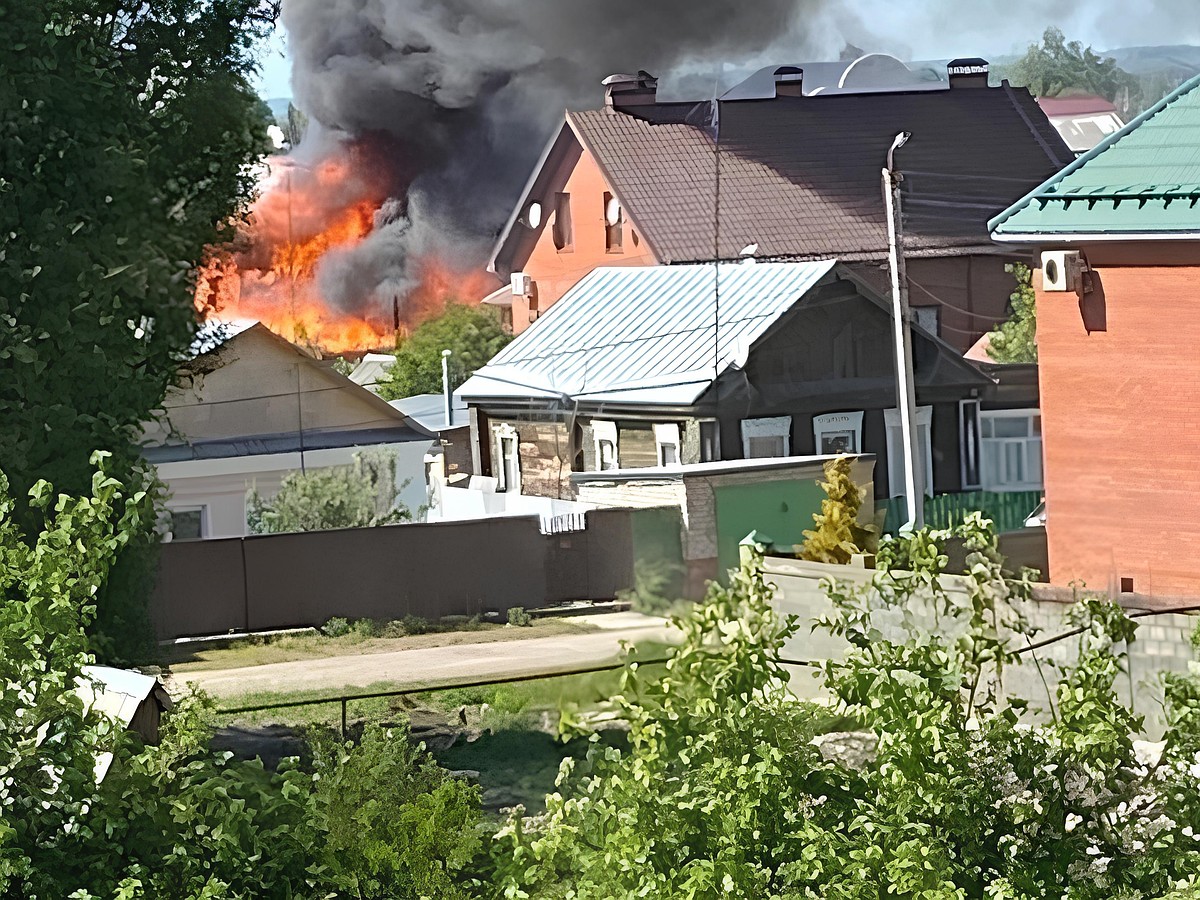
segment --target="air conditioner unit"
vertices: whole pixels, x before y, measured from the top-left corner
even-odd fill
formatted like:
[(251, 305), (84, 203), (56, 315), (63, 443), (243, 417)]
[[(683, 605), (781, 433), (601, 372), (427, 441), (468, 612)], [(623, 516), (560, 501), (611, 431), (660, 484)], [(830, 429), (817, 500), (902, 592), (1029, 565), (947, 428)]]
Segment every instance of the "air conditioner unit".
[(1080, 292), (1082, 285), (1082, 274), (1084, 267), (1079, 251), (1065, 250), (1044, 251), (1041, 256), (1043, 290), (1050, 292)]
[(533, 280), (529, 274), (524, 272), (514, 272), (511, 276), (511, 288), (514, 296), (527, 297), (532, 293)]

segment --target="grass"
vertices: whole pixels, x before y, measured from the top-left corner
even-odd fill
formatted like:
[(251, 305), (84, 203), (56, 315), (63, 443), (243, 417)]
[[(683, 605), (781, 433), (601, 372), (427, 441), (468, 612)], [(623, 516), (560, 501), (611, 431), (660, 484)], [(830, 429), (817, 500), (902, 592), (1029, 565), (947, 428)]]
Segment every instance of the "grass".
[(275, 663), (349, 655), (360, 655), (465, 644), (486, 643), (587, 633), (597, 630), (594, 625), (557, 618), (533, 619), (529, 627), (512, 627), (499, 624), (466, 621), (453, 626), (453, 630), (416, 634), (404, 633), (398, 625), (371, 629), (354, 622), (347, 633), (331, 636), (317, 632), (235, 640), (219, 646), (191, 647), (179, 644), (164, 649), (162, 664), (174, 673), (240, 668)]
[[(545, 794), (552, 791), (563, 757), (583, 758), (592, 745), (586, 740), (559, 741), (554, 734), (561, 710), (593, 711), (619, 691), (623, 670), (617, 670), (471, 688), (449, 688), (404, 696), (350, 701), (347, 720), (355, 726), (365, 722), (385, 724), (410, 723), (418, 737), (429, 727), (440, 736), (462, 727), (460, 713), (470, 709), (470, 724), (478, 735), (472, 742), (460, 736), (451, 746), (431, 748), (432, 754), (445, 768), (478, 772), (485, 811), (498, 816), (500, 810), (520, 803), (532, 812), (543, 811)], [(339, 729), (340, 704), (334, 703), (260, 711), (220, 717), (221, 723), (244, 729), (284, 726), (300, 731), (313, 727)], [(328, 697), (339, 691), (317, 689), (286, 692), (256, 692), (223, 699), (222, 709)], [(668, 645), (655, 642), (639, 643), (637, 657), (646, 661), (665, 657)], [(395, 683), (379, 682), (340, 691), (346, 694), (383, 692), (400, 688)], [(619, 731), (603, 732), (600, 743), (610, 746), (624, 746), (625, 736)]]

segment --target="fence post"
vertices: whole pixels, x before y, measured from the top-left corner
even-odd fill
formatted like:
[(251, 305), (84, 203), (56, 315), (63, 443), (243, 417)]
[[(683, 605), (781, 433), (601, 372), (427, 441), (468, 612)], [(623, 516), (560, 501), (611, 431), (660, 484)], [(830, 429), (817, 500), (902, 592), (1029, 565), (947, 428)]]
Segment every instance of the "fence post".
[(344, 742), (347, 736), (347, 711), (348, 701), (347, 697), (344, 696), (340, 698), (341, 714), (341, 735)]

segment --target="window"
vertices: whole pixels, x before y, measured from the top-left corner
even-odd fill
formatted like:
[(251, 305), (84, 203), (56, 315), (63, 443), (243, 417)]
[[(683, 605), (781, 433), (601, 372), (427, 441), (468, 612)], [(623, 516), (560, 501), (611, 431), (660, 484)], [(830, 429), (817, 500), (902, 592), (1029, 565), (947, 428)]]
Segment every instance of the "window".
[(623, 211), (619, 201), (609, 192), (604, 192), (603, 197), (604, 206), (603, 211), (605, 226), (606, 252), (619, 253), (623, 251)]
[(619, 468), (617, 431), (615, 422), (593, 420), (592, 425), (597, 471), (615, 470)]
[(791, 416), (769, 417), (742, 420), (741, 425), (744, 458), (749, 459), (783, 457), (790, 455)]
[(713, 419), (699, 422), (700, 438), (700, 462), (706, 462), (717, 461), (721, 459), (720, 448), (720, 436), (719, 423)]
[(980, 414), (980, 401), (971, 399), (960, 401), (960, 472), (963, 489), (980, 488), (981, 449), (979, 432)]
[(680, 464), (680, 430), (678, 424), (655, 424), (654, 430), (659, 466), (675, 466)]
[(818, 455), (856, 454), (861, 452), (861, 440), (863, 411), (826, 414), (814, 417), (813, 422), (815, 448)]
[(515, 429), (510, 425), (505, 424), (495, 428), (497, 455), (497, 492), (520, 493), (519, 438)]
[(168, 510), (171, 536), (172, 541), (195, 540), (203, 539), (207, 533), (207, 507), (203, 506), (172, 508)]
[(984, 490), (1001, 491), (1041, 490), (1043, 484), (1041, 423), (1040, 410), (989, 410), (980, 412), (981, 483)]
[(936, 306), (925, 306), (921, 307), (911, 307), (914, 323), (932, 335), (937, 336), (939, 332), (940, 307)]
[(571, 252), (573, 248), (573, 230), (572, 225), (569, 193), (560, 192), (555, 194), (555, 214), (552, 232), (553, 241), (557, 250), (561, 252)]
[[(905, 484), (904, 442), (899, 409), (884, 410), (886, 433), (889, 491), (891, 497), (906, 496)], [(917, 407), (915, 426), (917, 439), (918, 459), (917, 458), (918, 471), (923, 472), (924, 492), (925, 496), (933, 496), (933, 479), (931, 443), (932, 406)]]

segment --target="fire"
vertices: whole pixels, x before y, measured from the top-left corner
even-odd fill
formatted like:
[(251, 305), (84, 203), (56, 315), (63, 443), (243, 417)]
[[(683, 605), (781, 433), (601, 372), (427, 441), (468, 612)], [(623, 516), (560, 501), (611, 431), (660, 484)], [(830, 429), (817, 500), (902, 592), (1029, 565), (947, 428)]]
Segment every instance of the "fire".
[(378, 160), (364, 159), (351, 148), (306, 167), (286, 157), (272, 159), (248, 225), (234, 245), (216, 250), (200, 270), (195, 302), (203, 317), (221, 320), (257, 320), (289, 340), (327, 353), (393, 348), (398, 337), (445, 308), (447, 301), (474, 301), (492, 289), (491, 279), (475, 265), (463, 273), (432, 254), (409, 265), (419, 281), (402, 296), (370, 297), (358, 313), (340, 309), (321, 293), (319, 274), (321, 264), (330, 253), (352, 248), (368, 238), (383, 214), (388, 189), (368, 174), (383, 169)]

